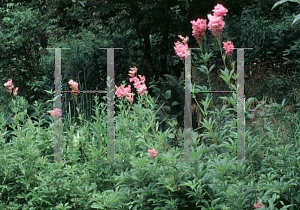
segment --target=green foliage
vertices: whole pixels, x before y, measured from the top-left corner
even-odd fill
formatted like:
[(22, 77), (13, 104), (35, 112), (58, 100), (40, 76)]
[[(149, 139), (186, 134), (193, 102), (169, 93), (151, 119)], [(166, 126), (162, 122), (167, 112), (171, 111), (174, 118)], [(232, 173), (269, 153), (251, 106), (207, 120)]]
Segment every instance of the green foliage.
[(298, 70), (296, 70), (290, 73), (290, 75), (281, 76), (277, 76), (271, 75), (271, 76), (267, 78), (267, 82), (262, 84), (260, 87), (255, 87), (253, 88), (257, 90), (253, 96), (259, 100), (262, 100), (264, 94), (265, 95), (270, 96), (268, 97), (276, 98), (277, 101), (281, 101), (285, 99), (291, 104), (296, 104), (297, 102), (297, 95), (295, 95), (295, 90), (300, 90), (299, 77), (299, 69), (300, 71), (299, 67)]
[[(181, 76), (178, 80), (173, 76), (165, 74), (167, 80), (165, 83), (160, 77), (159, 80), (160, 84), (158, 89), (155, 84), (148, 87), (153, 89), (154, 94), (155, 92), (155, 98), (160, 102), (156, 106), (156, 110), (160, 110), (157, 113), (157, 119), (161, 124), (162, 131), (166, 131), (170, 127), (167, 122), (169, 121), (176, 120), (181, 128), (184, 124), (184, 115), (185, 97), (184, 80)], [(160, 109), (161, 106), (164, 109)]]
[[(53, 76), (51, 76), (51, 71), (47, 72), (40, 68), (41, 56), (41, 50), (44, 44), (39, 38), (44, 34), (44, 27), (39, 23), (40, 13), (36, 10), (31, 9), (17, 4), (15, 5), (11, 4), (12, 7), (7, 6), (7, 9), (1, 11), (1, 15), (4, 16), (2, 22), (2, 33), (0, 33), (0, 40), (6, 40), (5, 42), (1, 42), (0, 47), (2, 52), (0, 66), (0, 73), (2, 76), (2, 84), (6, 83), (8, 80), (13, 79), (13, 83), (15, 87), (19, 87), (18, 94), (25, 96), (26, 100), (31, 103), (35, 100), (39, 99), (42, 94), (41, 87), (47, 85)], [(1, 96), (1, 106), (7, 107), (7, 96)], [(7, 88), (2, 85), (1, 92), (6, 93), (8, 96)], [(3, 108), (4, 112), (8, 112), (8, 108)]]
[[(201, 133), (192, 132), (192, 158), (200, 162), (174, 162), (182, 157), (185, 131), (175, 128), (175, 124), (183, 129), (184, 113), (184, 89), (183, 68), (179, 79), (175, 79), (170, 70), (175, 52), (173, 47), (178, 35), (189, 36), (192, 41), (191, 28), (187, 14), (195, 8), (189, 8), (189, 1), (170, 2), (170, 12), (163, 14), (159, 11), (165, 11), (163, 1), (157, 1), (156, 5), (149, 1), (124, 3), (119, 1), (92, 1), (52, 1), (46, 9), (44, 1), (35, 1), (29, 6), (18, 6), (0, 11), (3, 22), (3, 31), (0, 35), (1, 40), (9, 40), (0, 44), (3, 51), (0, 67), (3, 83), (10, 79), (20, 88), (18, 96), (12, 96), (18, 103), (12, 103), (6, 86), (1, 88), (3, 104), (9, 108), (5, 116), (1, 111), (0, 142), (0, 209), (171, 209), (250, 209), (260, 198), (268, 209), (299, 209), (299, 159), (297, 159), (299, 142), (299, 113), (269, 120), (265, 113), (271, 109), (269, 105), (258, 113), (262, 117), (253, 123), (256, 128), (245, 126), (245, 137), (246, 159), (252, 159), (251, 163), (229, 163), (235, 158), (236, 138), (235, 120), (229, 117), (231, 108), (223, 106), (221, 112), (214, 106), (208, 107), (211, 94), (205, 100), (200, 100), (205, 109), (206, 119), (201, 120)], [(106, 52), (98, 47), (123, 47), (123, 50), (115, 50), (115, 82), (118, 87), (124, 82), (129, 85), (128, 72), (131, 67), (137, 66), (139, 75), (145, 75), (149, 94), (145, 94), (142, 102), (137, 100), (137, 92), (131, 108), (117, 104), (115, 147), (116, 160), (126, 160), (122, 163), (97, 162), (105, 157), (106, 110), (104, 97), (99, 106), (97, 100), (88, 108), (84, 102), (91, 101), (90, 96), (79, 95), (77, 106), (71, 93), (64, 98), (64, 111), (69, 110), (63, 125), (63, 160), (70, 159), (68, 163), (49, 163), (44, 160), (53, 160), (53, 117), (46, 112), (53, 108), (53, 101), (45, 101), (54, 97), (42, 90), (53, 90), (53, 50), (42, 52), (44, 35), (38, 32), (47, 34), (46, 47), (70, 47), (72, 50), (62, 50), (63, 64), (62, 89), (69, 89), (69, 79), (78, 80), (80, 89), (105, 89), (106, 63)], [(254, 47), (244, 53), (247, 60), (257, 57), (270, 59), (285, 52), (287, 59), (298, 58), (298, 41), (296, 24), (288, 31), (282, 30), (292, 17), (289, 13), (298, 8), (284, 8), (280, 14), (288, 22), (282, 23), (275, 18), (277, 10), (271, 11), (272, 1), (260, 2), (256, 5), (247, 7), (240, 17), (225, 17), (226, 26), (223, 36), (234, 42), (235, 47)], [(298, 75), (296, 71), (294, 76), (287, 78), (272, 77), (259, 91), (257, 97), (263, 94), (287, 98), (292, 102), (299, 102), (299, 95), (287, 90), (293, 88), (296, 92)], [(208, 67), (217, 64), (211, 73), (215, 75), (222, 64), (219, 54), (219, 47), (209, 33), (207, 37), (208, 53), (213, 53)], [(146, 62), (149, 55), (160, 84), (150, 86), (149, 69)], [(84, 124), (77, 125), (76, 107), (86, 118)], [(158, 152), (156, 159), (150, 159), (147, 151), (154, 147)], [(35, 91), (40, 91), (40, 101), (31, 104)], [(230, 98), (224, 97), (235, 105), (236, 95)], [(223, 87), (223, 83), (218, 84), (212, 79), (213, 87)], [(150, 37), (151, 45), (146, 46), (146, 38)], [(16, 109), (18, 113), (18, 119), (12, 118)], [(200, 66), (202, 61), (195, 61), (194, 66)], [(246, 102), (246, 114), (251, 111)], [(33, 8), (42, 7), (40, 13)], [(280, 49), (277, 53), (273, 41)], [(193, 59), (200, 60), (196, 52)], [(40, 19), (50, 20), (41, 24)], [(161, 65), (167, 57), (167, 65)], [(11, 127), (10, 134), (5, 128)], [(172, 144), (176, 135), (176, 145)], [(90, 107), (96, 107), (92, 113)], [(279, 104), (271, 104), (282, 108)], [(40, 45), (35, 42), (41, 40)], [(70, 121), (75, 118), (75, 123)]]
[[(264, 4), (248, 6), (243, 11), (241, 17), (236, 16), (230, 17), (225, 17), (226, 26), (224, 29), (224, 33), (231, 37), (234, 44), (234, 46), (241, 47), (253, 48), (253, 50), (245, 50), (245, 62), (253, 62), (254, 58), (258, 58), (261, 60), (269, 60), (283, 56), (282, 55), (284, 50), (291, 46), (293, 42), (298, 40), (299, 28), (296, 24), (292, 26), (287, 23), (290, 23), (293, 16), (293, 12), (300, 11), (300, 4), (285, 8), (271, 10), (272, 1), (264, 1)], [(284, 39), (285, 36), (289, 39)], [(297, 57), (299, 55), (293, 54)], [(294, 51), (296, 46), (294, 45)]]
[[(287, 2), (286, 0), (282, 0), (280, 1), (279, 1), (275, 4), (274, 5), (272, 8), (272, 10), (281, 4)], [(292, 24), (293, 24), (299, 20), (300, 18), (300, 14), (298, 14), (294, 20)], [(296, 2), (300, 4), (300, 1), (298, 0), (287, 0), (291, 2)]]
[[(214, 112), (210, 111), (220, 124), (210, 121), (213, 125), (212, 130), (208, 129), (202, 134), (192, 133), (192, 151), (191, 158), (200, 162), (174, 162), (178, 159), (182, 159), (185, 132), (179, 131), (179, 146), (170, 147), (174, 132), (173, 128), (163, 132), (159, 130), (155, 115), (158, 110), (155, 106), (154, 99), (146, 94), (142, 104), (135, 104), (131, 110), (123, 109), (116, 119), (116, 160), (125, 160), (121, 163), (109, 163), (97, 162), (105, 157), (105, 145), (103, 139), (106, 128), (105, 103), (98, 104), (98, 98), (95, 98), (96, 106), (94, 120), (89, 122), (83, 128), (72, 126), (70, 131), (63, 129), (63, 160), (69, 159), (70, 162), (53, 163), (45, 162), (53, 157), (53, 130), (53, 120), (47, 130), (41, 129), (36, 122), (31, 123), (27, 121), (16, 133), (16, 137), (8, 144), (4, 144), (6, 136), (3, 132), (3, 123), (0, 127), (0, 158), (1, 204), (3, 209), (31, 208), (68, 209), (139, 209), (155, 208), (170, 209), (210, 209), (243, 209), (251, 207), (261, 198), (266, 207), (275, 209), (292, 208), (297, 209), (300, 204), (297, 199), (300, 195), (297, 189), (300, 177), (297, 168), (300, 164), (296, 157), (298, 153), (295, 146), (300, 142), (292, 136), (288, 136), (288, 143), (284, 146), (279, 143), (281, 138), (279, 134), (267, 130), (267, 126), (262, 126), (266, 135), (260, 133), (251, 133), (248, 127), (245, 128), (246, 138), (246, 158), (255, 161), (251, 163), (228, 163), (236, 156), (232, 151), (235, 147), (236, 132), (234, 128), (223, 123), (231, 124), (232, 120), (228, 121), (220, 120), (220, 116)], [(84, 162), (79, 161), (78, 141), (84, 143), (84, 149), (85, 157)], [(147, 153), (147, 148), (154, 148), (159, 152), (155, 159), (151, 159)], [(167, 100), (173, 97), (172, 91), (167, 91), (164, 96)], [(200, 142), (200, 136), (206, 136), (209, 143), (205, 144)], [(212, 143), (212, 137), (217, 139), (217, 143)], [(167, 75), (171, 83), (177, 83)], [(1, 122), (5, 121), (2, 114)], [(261, 142), (257, 144), (257, 137)]]
[[(225, 18), (226, 26), (224, 29), (224, 36), (228, 36), (233, 42), (235, 47), (245, 47), (253, 48), (253, 50), (245, 50), (245, 63), (252, 64), (258, 59), (262, 61), (270, 61), (283, 58), (287, 61), (283, 63), (287, 65), (289, 73), (296, 71), (294, 75), (290, 74), (286, 77), (286, 72), (282, 73), (283, 69), (279, 70), (282, 75), (280, 79), (275, 80), (268, 77), (267, 81), (263, 83), (258, 87), (253, 87), (252, 82), (249, 88), (258, 90), (253, 96), (261, 100), (265, 95), (272, 96), (279, 102), (285, 98), (293, 104), (295, 101), (292, 96), (293, 88), (299, 88), (298, 83), (296, 78), (300, 76), (298, 72), (300, 62), (299, 57), (300, 50), (299, 29), (298, 24), (291, 25), (293, 18), (293, 13), (300, 13), (300, 4), (296, 4), (288, 3), (273, 10), (269, 9), (275, 4), (271, 1), (264, 1), (264, 4), (254, 4), (245, 8), (241, 16), (241, 17), (234, 16)], [(247, 96), (248, 89), (245, 94)]]

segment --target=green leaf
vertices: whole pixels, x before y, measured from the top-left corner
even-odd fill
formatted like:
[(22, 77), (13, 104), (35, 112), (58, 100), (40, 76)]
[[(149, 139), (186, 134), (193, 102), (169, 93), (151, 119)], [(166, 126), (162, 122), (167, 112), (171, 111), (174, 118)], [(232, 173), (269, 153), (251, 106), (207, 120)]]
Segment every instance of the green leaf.
[(287, 0), (282, 0), (280, 1), (275, 3), (271, 10), (272, 10), (278, 6), (279, 5), (285, 2), (287, 2)]
[(205, 74), (208, 74), (208, 70), (206, 66), (202, 65), (200, 66), (202, 67), (198, 68), (198, 69)]
[(55, 100), (60, 96), (58, 95), (54, 97), (56, 98), (53, 99), (53, 101), (57, 101)]
[(175, 137), (174, 134), (170, 133), (169, 136), (170, 139), (173, 139)]
[(179, 104), (177, 101), (172, 102), (172, 106), (171, 104), (172, 107)]
[(292, 24), (292, 25), (297, 21), (300, 19), (300, 14), (298, 14), (294, 20)]
[(283, 99), (281, 106), (283, 107), (285, 103), (286, 99), (284, 97), (284, 101)]
[(170, 107), (168, 106), (163, 106), (163, 109), (168, 112), (170, 111)]
[(14, 3), (8, 3), (7, 6), (7, 8), (10, 8), (14, 6)]
[(79, 1), (79, 3), (80, 3), (82, 7), (86, 7), (85, 6), (83, 2)]
[(167, 90), (165, 93), (165, 98), (168, 99), (170, 98), (171, 94), (171, 90)]
[(215, 64), (214, 64), (210, 67), (209, 72), (210, 73), (215, 66)]

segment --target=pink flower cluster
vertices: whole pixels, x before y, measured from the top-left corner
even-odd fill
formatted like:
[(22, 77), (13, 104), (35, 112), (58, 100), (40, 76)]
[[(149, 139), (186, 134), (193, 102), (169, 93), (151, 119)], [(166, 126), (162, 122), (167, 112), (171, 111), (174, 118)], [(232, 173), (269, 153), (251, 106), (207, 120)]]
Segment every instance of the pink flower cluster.
[(189, 38), (187, 37), (185, 38), (180, 35), (179, 36), (182, 40), (183, 44), (178, 41), (175, 43), (175, 47), (174, 48), (176, 53), (180, 58), (181, 60), (185, 59), (185, 57), (189, 54), (187, 53), (186, 55), (185, 50), (185, 49), (189, 49), (188, 48), (187, 42)]
[(55, 119), (59, 119), (59, 118), (62, 114), (61, 113), (61, 109), (56, 108), (53, 110), (49, 111), (52, 115), (53, 117), (54, 115)]
[(221, 4), (217, 4), (214, 8), (215, 9), (211, 11), (213, 11), (215, 16), (219, 16), (223, 17), (227, 15), (225, 14), (229, 11)]
[(213, 34), (213, 35), (218, 38), (220, 38), (221, 35), (224, 27), (225, 26), (225, 22), (223, 21), (224, 17), (228, 11), (223, 5), (219, 4), (217, 4), (214, 8), (213, 13), (214, 11), (214, 15), (209, 14), (207, 15), (209, 20), (209, 24), (208, 24), (210, 32), (211, 30)]
[[(7, 87), (8, 87), (8, 92), (11, 93), (13, 88), (14, 88), (14, 86), (12, 82), (12, 78), (10, 81), (6, 81), (8, 82), (3, 85)], [(17, 95), (18, 87), (16, 87), (13, 92), (14, 95)]]
[(223, 42), (224, 47), (223, 47), (225, 50), (228, 57), (230, 57), (233, 51), (234, 50), (229, 48), (234, 48), (234, 45), (230, 42), (232, 41), (226, 41), (228, 42)]
[[(224, 25), (225, 27), (225, 22), (223, 21), (224, 17), (228, 11), (223, 5), (219, 4), (217, 4), (214, 8), (213, 12), (215, 12), (213, 16), (209, 14), (208, 15), (209, 22), (208, 27), (209, 25), (209, 30), (212, 31), (213, 35), (217, 38), (219, 39), (223, 31)], [(205, 34), (205, 32), (207, 28), (207, 20), (198, 18), (196, 22), (195, 20), (189, 22), (192, 24), (192, 30), (193, 28), (192, 34), (198, 42), (199, 46), (202, 46), (202, 40)], [(187, 43), (188, 37), (185, 38), (180, 35), (179, 36), (182, 40), (183, 44), (178, 41), (175, 44), (174, 42), (175, 46), (174, 48), (176, 53), (180, 58), (181, 60), (185, 59), (186, 56), (185, 51), (188, 47)], [(230, 48), (234, 48), (233, 44), (229, 41), (227, 43), (223, 42), (225, 51), (226, 51), (227, 56), (231, 56), (233, 49), (228, 49)]]
[(157, 153), (157, 152), (154, 148), (152, 149), (148, 149), (148, 153), (150, 156), (150, 157), (154, 159), (156, 157)]
[[(140, 79), (138, 79), (135, 75), (137, 71), (137, 69), (135, 66), (134, 68), (130, 68), (131, 70), (128, 75), (130, 76), (129, 80), (130, 82), (134, 81), (134, 86), (138, 91), (141, 96), (142, 96), (147, 92), (147, 88), (145, 84), (145, 76), (138, 75)], [(131, 91), (131, 87), (129, 84), (127, 88), (125, 88), (125, 85), (118, 87), (115, 85), (116, 89), (117, 89), (116, 94), (119, 99), (120, 99), (125, 95), (128, 100), (128, 101), (133, 102), (133, 96), (135, 95), (134, 93), (130, 93)]]
[(263, 208), (266, 206), (263, 206), (263, 204), (261, 200), (258, 200), (260, 201), (256, 204), (254, 204), (255, 209), (259, 208)]
[(76, 93), (72, 93), (76, 96), (79, 94), (75, 91), (78, 91), (78, 83), (77, 83), (71, 79), (68, 83), (70, 86), (72, 90), (73, 91)]
[(204, 37), (207, 26), (207, 20), (205, 19), (199, 19), (198, 17), (197, 21), (190, 21), (190, 22), (192, 25), (192, 30), (193, 28), (192, 34), (195, 38), (197, 41), (200, 47), (201, 45), (202, 47), (202, 38)]

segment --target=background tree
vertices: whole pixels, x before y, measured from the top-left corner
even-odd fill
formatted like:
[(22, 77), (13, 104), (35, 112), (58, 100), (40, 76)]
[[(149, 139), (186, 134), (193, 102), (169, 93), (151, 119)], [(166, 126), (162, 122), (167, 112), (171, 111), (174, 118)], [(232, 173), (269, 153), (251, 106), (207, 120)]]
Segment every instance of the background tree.
[[(237, 1), (221, 0), (208, 1), (202, 0), (191, 1), (173, 0), (144, 0), (140, 1), (120, 0), (96, 1), (98, 0), (81, 1), (57, 0), (39, 1), (1, 0), (2, 9), (0, 13), (1, 25), (3, 32), (0, 36), (1, 41), (2, 58), (0, 62), (0, 73), (5, 83), (9, 77), (20, 83), (19, 94), (25, 97), (30, 105), (36, 100), (45, 101), (51, 99), (49, 95), (42, 90), (54, 90), (53, 75), (53, 52), (44, 48), (49, 47), (71, 47), (71, 50), (63, 50), (63, 85), (67, 84), (69, 78), (77, 78), (81, 81), (86, 81), (86, 88), (81, 84), (84, 89), (105, 89), (106, 85), (103, 79), (106, 74), (106, 52), (97, 48), (102, 47), (123, 47), (124, 49), (115, 51), (115, 81), (118, 87), (127, 76), (129, 67), (138, 66), (138, 74), (145, 75), (147, 88), (151, 81), (159, 82), (157, 86), (162, 91), (158, 101), (162, 102), (166, 90), (180, 84), (168, 84), (168, 80), (163, 74), (168, 74), (175, 77), (178, 83), (184, 73), (184, 64), (176, 55), (173, 48), (175, 42), (179, 40), (178, 35), (190, 37), (188, 44), (191, 47), (198, 47), (192, 33), (190, 21), (199, 18), (207, 18), (207, 14), (211, 13), (215, 5), (219, 3), (224, 5), (229, 10), (225, 19), (226, 25), (222, 36), (232, 40), (236, 47), (253, 47), (254, 51), (248, 50), (245, 54), (245, 62), (254, 63), (256, 59), (272, 61), (277, 58), (286, 56), (290, 63), (297, 61), (299, 42), (297, 24), (289, 27), (280, 24), (294, 13), (299, 13), (299, 5), (286, 4), (271, 10), (276, 0), (258, 1), (235, 0)], [(216, 63), (217, 67), (212, 73), (216, 85), (218, 85), (218, 68), (224, 68), (213, 36), (208, 31), (206, 40), (209, 45), (209, 51), (216, 51), (210, 64)], [(173, 101), (180, 101), (176, 96), (177, 89), (172, 88)], [(201, 62), (194, 60), (192, 68), (193, 72)], [(153, 89), (148, 89), (150, 95), (157, 96)], [(0, 98), (4, 101), (8, 101), (7, 93)], [(185, 104), (179, 104), (177, 108), (178, 110)], [(177, 88), (183, 89), (183, 84)], [(174, 111), (172, 107), (170, 114)], [(193, 55), (197, 55), (196, 50)]]

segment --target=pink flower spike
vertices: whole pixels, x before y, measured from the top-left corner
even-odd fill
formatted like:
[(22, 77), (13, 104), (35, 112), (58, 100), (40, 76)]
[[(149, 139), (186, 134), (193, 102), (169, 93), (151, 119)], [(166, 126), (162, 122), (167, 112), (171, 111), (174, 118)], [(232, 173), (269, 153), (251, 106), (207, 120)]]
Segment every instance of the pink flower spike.
[(146, 78), (145, 80), (145, 76), (137, 75), (140, 77), (140, 81), (137, 77), (129, 78), (130, 82), (134, 81), (134, 86), (137, 90), (138, 89), (139, 94), (142, 96), (144, 95), (146, 91), (145, 91), (147, 88), (145, 84), (144, 85)]
[(127, 74), (131, 77), (134, 77), (135, 73), (136, 75), (137, 69), (136, 67), (132, 68), (129, 68), (132, 70), (128, 72), (131, 74)]
[(188, 44), (184, 45), (178, 41), (175, 43), (175, 47), (174, 47), (176, 54), (181, 58), (179, 59), (184, 60), (185, 58), (188, 54), (185, 54), (185, 49), (188, 49), (188, 45), (186, 45)]
[(3, 85), (7, 87), (12, 86), (12, 78), (10, 81), (6, 81), (8, 82)]
[(141, 85), (142, 85), (142, 81), (141, 81), (137, 79), (136, 81), (135, 79), (134, 86), (136, 89)]
[(225, 42), (227, 43), (223, 42), (224, 47), (223, 47), (225, 50), (228, 57), (230, 57), (233, 51), (234, 50), (229, 48), (234, 48), (234, 46), (231, 41), (230, 41)]
[[(140, 95), (142, 96), (147, 92), (146, 90), (147, 88), (145, 84), (144, 85), (146, 78), (145, 80), (145, 76), (138, 75), (140, 78), (140, 80), (136, 77), (135, 76), (137, 69), (135, 66), (134, 68), (130, 68), (131, 70), (128, 75), (130, 76), (129, 80), (130, 82), (134, 82), (134, 87), (138, 90)], [(125, 85), (120, 85), (122, 86), (118, 87), (115, 85), (116, 90), (115, 93), (120, 100), (124, 95), (126, 97), (128, 101), (133, 102), (134, 93), (131, 93), (131, 87), (129, 84), (127, 88), (125, 88)]]
[(147, 88), (145, 85), (144, 83), (144, 85), (140, 85), (137, 89), (138, 89), (140, 95), (143, 96), (147, 91), (146, 92)]
[(146, 79), (145, 80), (145, 76), (138, 75), (140, 78), (141, 83), (145, 83)]
[(16, 117), (16, 113), (14, 117), (15, 119)]
[(261, 200), (258, 200), (260, 201), (256, 204), (254, 204), (255, 209), (259, 208), (263, 208), (266, 206), (263, 206), (263, 204)]
[(131, 93), (127, 92), (126, 95), (127, 100), (131, 102), (133, 102), (133, 98), (135, 94), (133, 93)]
[(70, 87), (74, 90), (78, 90), (78, 83), (77, 83), (71, 79), (68, 83), (69, 83)]
[(18, 88), (17, 86), (14, 90), (13, 94), (16, 95), (17, 95)]
[(117, 90), (115, 93), (120, 100), (128, 91), (128, 93), (131, 92), (131, 87), (129, 84), (127, 88), (124, 88), (125, 85), (120, 86), (120, 88), (118, 88), (115, 84), (115, 86)]
[(189, 22), (193, 25), (192, 28), (193, 29), (192, 34), (195, 38), (201, 47), (202, 43), (202, 38), (204, 37), (206, 29), (207, 29), (207, 20), (205, 19), (200, 19), (198, 18), (196, 23), (194, 20)]
[(12, 91), (12, 87), (8, 87), (8, 92), (11, 93)]
[(206, 15), (208, 16), (209, 22), (208, 27), (209, 25), (209, 29), (216, 38), (220, 38), (221, 35), (223, 31), (224, 25), (225, 27), (225, 22), (223, 20), (221, 16), (213, 16), (210, 14)]
[(134, 78), (129, 78), (130, 83), (131, 82), (138, 83), (139, 81), (140, 80), (136, 77), (132, 77)]
[(60, 109), (56, 108), (55, 109), (50, 111), (51, 114), (53, 114), (51, 115), (55, 117), (55, 119), (59, 119), (59, 117), (63, 114), (59, 113), (62, 111)]
[(189, 41), (189, 37), (184, 38), (183, 36), (179, 35), (178, 37), (182, 39), (182, 41), (186, 46), (188, 39)]
[(117, 89), (115, 93), (120, 100), (122, 98), (124, 94), (124, 92), (122, 88), (121, 90), (122, 85), (120, 88), (115, 85), (116, 89)]
[(148, 149), (148, 153), (150, 156), (150, 157), (154, 159), (156, 157), (157, 153), (157, 152), (154, 148), (152, 149)]
[(225, 14), (229, 11), (221, 4), (217, 4), (214, 8), (214, 10), (211, 10), (214, 12), (214, 16), (219, 16), (223, 17), (227, 15)]

